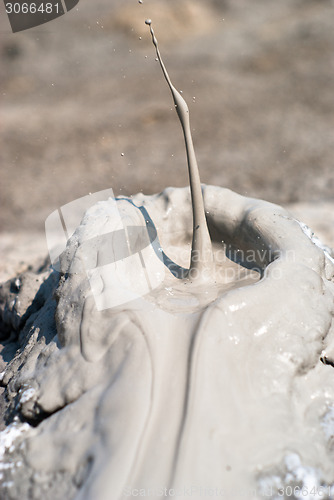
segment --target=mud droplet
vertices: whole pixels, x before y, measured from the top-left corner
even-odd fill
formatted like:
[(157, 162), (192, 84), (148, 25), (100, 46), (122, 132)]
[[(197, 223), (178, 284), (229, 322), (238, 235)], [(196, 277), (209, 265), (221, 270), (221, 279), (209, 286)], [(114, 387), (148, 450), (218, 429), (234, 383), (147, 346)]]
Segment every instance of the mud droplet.
[(152, 22), (152, 20), (150, 19), (146, 19), (145, 22), (146, 25), (151, 26)]

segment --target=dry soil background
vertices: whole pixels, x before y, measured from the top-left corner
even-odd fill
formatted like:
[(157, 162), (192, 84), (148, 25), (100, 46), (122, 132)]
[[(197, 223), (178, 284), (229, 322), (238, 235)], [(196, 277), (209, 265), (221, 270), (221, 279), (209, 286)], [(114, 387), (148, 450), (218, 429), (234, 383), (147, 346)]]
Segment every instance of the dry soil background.
[(81, 0), (76, 9), (46, 25), (12, 35), (1, 3), (0, 49), (1, 61), (0, 89), (1, 101), (0, 157), (1, 167), (1, 205), (0, 222), (2, 231), (43, 231), (45, 217), (58, 206), (91, 192), (112, 187), (115, 193), (156, 192), (169, 185), (182, 186), (188, 182), (182, 136), (169, 92), (156, 62), (145, 19), (152, 18), (163, 56), (176, 87), (182, 91), (189, 104), (195, 143), (203, 182), (229, 187), (245, 195), (260, 197), (279, 203), (332, 201), (334, 190), (333, 151), (334, 81), (334, 0), (254, 0), (146, 0), (141, 4), (136, 0)]

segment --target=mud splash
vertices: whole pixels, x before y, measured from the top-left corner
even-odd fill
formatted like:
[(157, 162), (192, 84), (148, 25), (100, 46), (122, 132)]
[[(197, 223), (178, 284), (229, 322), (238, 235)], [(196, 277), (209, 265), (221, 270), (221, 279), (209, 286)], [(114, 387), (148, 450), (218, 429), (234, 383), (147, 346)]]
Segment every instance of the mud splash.
[[(1, 291), (1, 319), (11, 333), (16, 331), (16, 353), (1, 376), (10, 402), (8, 420), (18, 416), (31, 424), (17, 445), (6, 447), (2, 464), (1, 498), (104, 500), (144, 496), (156, 499), (175, 496), (198, 499), (216, 490), (221, 498), (277, 498), (282, 488), (298, 485), (311, 490), (311, 486), (329, 488), (334, 478), (333, 435), (334, 378), (333, 365), (334, 264), (329, 254), (311, 239), (306, 230), (282, 208), (263, 201), (246, 198), (220, 187), (201, 186), (188, 146), (189, 172), (195, 174), (191, 190), (169, 188), (157, 195), (99, 201), (88, 210), (70, 238), (61, 259), (60, 273), (50, 268), (39, 274), (5, 284)], [(103, 267), (112, 265), (133, 281), (138, 280), (138, 268), (132, 259), (117, 265), (117, 246), (107, 247), (113, 259), (107, 262), (103, 245), (85, 245), (90, 239), (115, 232), (115, 202), (125, 227), (143, 227), (136, 235), (137, 254), (144, 252), (139, 235), (147, 234), (151, 245), (143, 275), (151, 283), (164, 272), (161, 282), (145, 294), (113, 303), (123, 291)], [(184, 274), (190, 261), (190, 270), (202, 270), (203, 243), (213, 257), (213, 279), (205, 284)], [(199, 267), (194, 259), (194, 248), (200, 252)], [(176, 97), (177, 111), (183, 108)]]

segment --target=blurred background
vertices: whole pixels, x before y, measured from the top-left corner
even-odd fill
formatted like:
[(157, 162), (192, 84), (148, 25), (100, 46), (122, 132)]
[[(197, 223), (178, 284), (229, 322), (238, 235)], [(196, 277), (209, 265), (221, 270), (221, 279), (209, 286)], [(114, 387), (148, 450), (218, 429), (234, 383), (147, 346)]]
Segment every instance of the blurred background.
[(334, 0), (209, 0), (81, 0), (75, 9), (50, 23), (19, 33), (12, 34), (2, 1), (0, 7), (0, 99), (0, 147), (1, 189), (0, 232), (43, 232), (45, 218), (56, 208), (86, 194), (111, 187), (115, 194), (154, 193), (167, 187), (188, 185), (186, 160), (182, 134), (169, 91), (159, 68), (145, 19), (151, 17), (165, 63), (175, 86), (181, 91), (189, 106), (194, 142), (203, 183), (228, 187), (244, 195), (262, 198), (280, 204), (308, 203), (312, 210), (334, 199), (333, 147), (334, 143), (334, 28)]

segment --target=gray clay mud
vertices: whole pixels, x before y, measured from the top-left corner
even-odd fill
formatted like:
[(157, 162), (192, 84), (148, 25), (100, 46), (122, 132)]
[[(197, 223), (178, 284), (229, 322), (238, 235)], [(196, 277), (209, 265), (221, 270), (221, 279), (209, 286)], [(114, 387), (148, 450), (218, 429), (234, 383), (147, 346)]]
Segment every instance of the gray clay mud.
[[(203, 190), (205, 208), (216, 261), (217, 292), (196, 303), (196, 283), (183, 284), (192, 307), (185, 308), (181, 293), (174, 292), (185, 281), (175, 275), (175, 268), (188, 264), (192, 238), (191, 203), (188, 189), (168, 189), (156, 196), (139, 195), (118, 201), (123, 220), (128, 224), (145, 224), (147, 213), (156, 229), (164, 258), (152, 253), (166, 271), (162, 284), (148, 294), (124, 304), (99, 310), (86, 272), (80, 272), (83, 254), (79, 249), (89, 237), (113, 224), (108, 215), (108, 207), (114, 200), (100, 202), (89, 210), (72, 236), (61, 259), (61, 272), (47, 270), (40, 274), (18, 278), (24, 285), (15, 289), (15, 281), (4, 285), (2, 299), (2, 317), (12, 335), (5, 349), (18, 349), (1, 376), (8, 400), (7, 419), (7, 441), (3, 441), (1, 498), (14, 500), (19, 498), (50, 499), (102, 500), (128, 498), (141, 488), (157, 500), (161, 488), (187, 488), (197, 485), (193, 498), (201, 498), (200, 489), (211, 485), (227, 492), (222, 498), (233, 498), (242, 487), (243, 491), (256, 490), (258, 498), (276, 497), (280, 488), (294, 484), (329, 488), (334, 479), (334, 466), (332, 449), (334, 394), (333, 284), (334, 266), (331, 256), (312, 240), (304, 227), (278, 206), (241, 196), (225, 189), (207, 186)], [(25, 313), (18, 305), (21, 301), (30, 312)], [(99, 261), (99, 248), (94, 258)]]
[[(191, 190), (168, 188), (158, 195), (108, 198), (90, 206), (71, 236), (57, 266), (17, 277), (1, 287), (0, 310), (5, 346), (1, 354), (6, 363), (0, 379), (6, 390), (6, 429), (0, 435), (0, 499), (103, 500), (140, 497), (159, 498), (201, 498), (214, 495), (224, 498), (263, 498), (300, 497), (334, 498), (334, 460), (333, 449), (334, 421), (334, 261), (330, 250), (313, 237), (308, 228), (279, 206), (242, 196), (215, 186), (201, 186), (191, 137), (187, 106), (172, 84), (161, 59), (153, 29), (148, 21), (160, 64), (172, 93), (185, 137)], [(202, 276), (209, 264), (209, 279)]]

